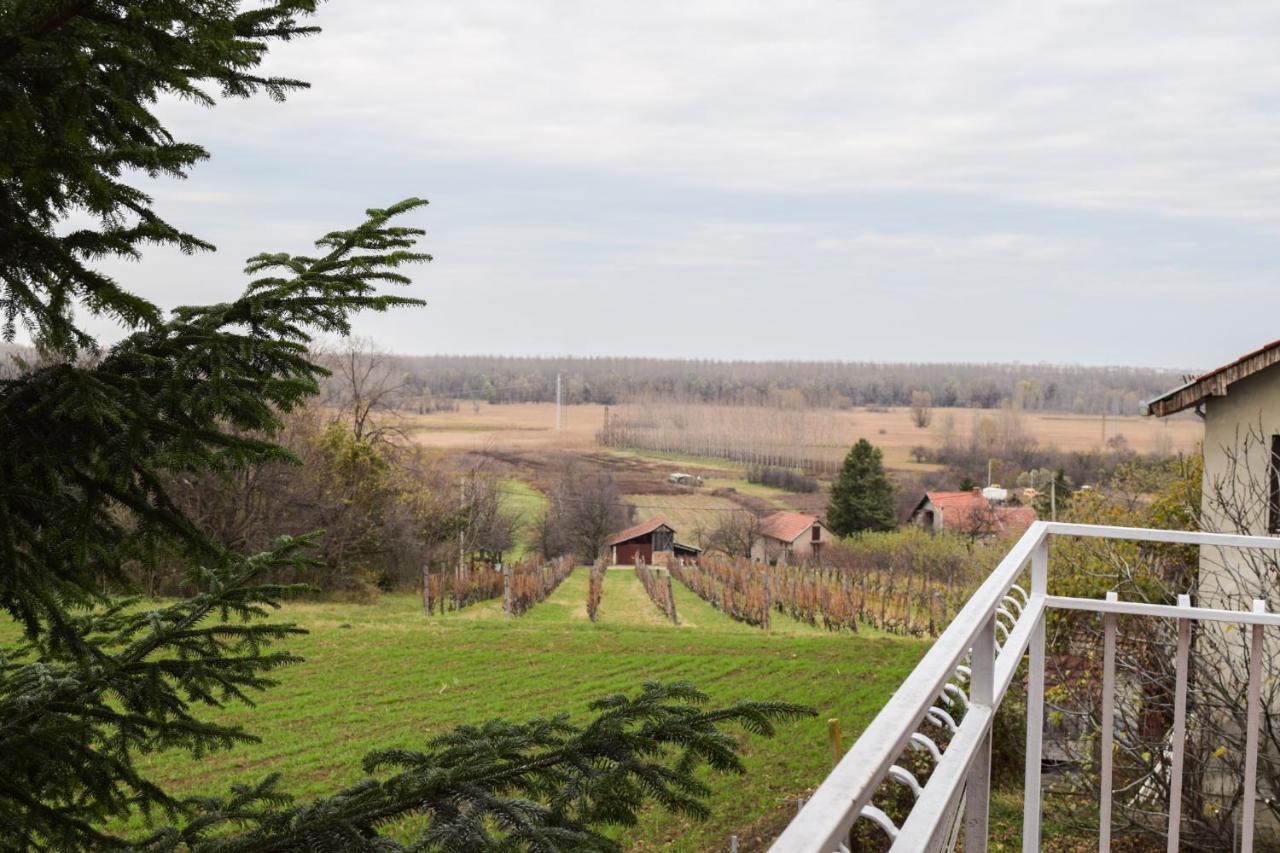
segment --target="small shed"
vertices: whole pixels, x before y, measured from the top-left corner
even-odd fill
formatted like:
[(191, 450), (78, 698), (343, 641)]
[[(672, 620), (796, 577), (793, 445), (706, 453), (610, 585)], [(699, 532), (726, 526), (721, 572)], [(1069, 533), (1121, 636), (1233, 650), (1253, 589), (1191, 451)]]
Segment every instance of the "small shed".
[(642, 557), (646, 563), (652, 563), (655, 553), (673, 553), (675, 545), (675, 529), (661, 516), (655, 516), (645, 521), (612, 535), (605, 542), (606, 547), (610, 549), (611, 563), (615, 565), (626, 565), (634, 562), (637, 555)]

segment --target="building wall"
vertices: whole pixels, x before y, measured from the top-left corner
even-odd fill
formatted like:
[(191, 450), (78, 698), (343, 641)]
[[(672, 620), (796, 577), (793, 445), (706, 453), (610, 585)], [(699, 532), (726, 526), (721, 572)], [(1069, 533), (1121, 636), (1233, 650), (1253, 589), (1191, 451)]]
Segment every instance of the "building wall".
[[(1204, 472), (1202, 498), (1203, 530), (1268, 535), (1270, 451), (1271, 436), (1280, 435), (1280, 365), (1275, 365), (1230, 385), (1225, 396), (1209, 398), (1205, 404)], [(1251, 581), (1263, 568), (1237, 549), (1203, 548), (1201, 554), (1200, 587), (1201, 604), (1248, 608), (1248, 601), (1259, 594), (1259, 587)], [(1243, 520), (1229, 520), (1221, 510), (1221, 501), (1216, 494), (1233, 494), (1233, 502), (1244, 510)]]
[[(1270, 437), (1280, 434), (1280, 365), (1275, 365), (1229, 385), (1226, 395), (1205, 400), (1204, 476), (1202, 485), (1201, 524), (1204, 531), (1268, 535), (1270, 453)], [(1267, 574), (1274, 576), (1275, 566), (1253, 551), (1201, 547), (1198, 589), (1198, 605), (1236, 610), (1250, 609), (1253, 598), (1270, 597), (1269, 610), (1280, 610), (1280, 600), (1265, 592), (1275, 585), (1264, 580)], [(1199, 628), (1205, 634), (1196, 647), (1203, 649), (1207, 643), (1224, 651), (1235, 683), (1243, 693), (1248, 681), (1248, 659), (1237, 626), (1208, 621)], [(1271, 715), (1280, 713), (1275, 693), (1266, 685), (1274, 683), (1280, 658), (1280, 640), (1273, 631), (1265, 631), (1263, 703)], [(1237, 497), (1231, 502), (1245, 509), (1242, 517), (1228, 521), (1215, 494), (1234, 490)], [(1234, 786), (1223, 777), (1210, 775), (1210, 793), (1230, 793)], [(1266, 808), (1259, 807), (1259, 831), (1278, 831)], [(1259, 795), (1268, 796), (1266, 778), (1260, 774)], [(1263, 752), (1277, 760), (1264, 735)], [(1224, 686), (1232, 683), (1223, 677)]]
[(937, 532), (943, 530), (943, 514), (931, 501), (926, 499), (923, 504), (913, 516), (913, 522), (924, 529), (931, 532)]
[[(785, 543), (769, 537), (760, 537), (753, 545), (751, 555), (752, 559), (764, 562), (777, 561), (791, 563), (801, 563), (810, 559), (814, 554), (811, 528), (806, 528), (805, 532), (792, 543)], [(823, 525), (819, 524), (820, 536), (819, 541), (819, 549), (830, 547), (830, 543), (834, 541), (834, 535)]]
[(652, 545), (647, 541), (634, 540), (613, 546), (613, 552), (611, 561), (612, 565), (634, 565), (637, 554), (641, 556), (647, 565), (653, 563), (653, 552)]

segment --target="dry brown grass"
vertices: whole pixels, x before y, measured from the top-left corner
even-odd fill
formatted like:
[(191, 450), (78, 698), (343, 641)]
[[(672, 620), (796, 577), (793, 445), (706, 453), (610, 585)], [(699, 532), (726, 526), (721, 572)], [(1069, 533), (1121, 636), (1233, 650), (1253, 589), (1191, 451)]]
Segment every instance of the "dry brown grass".
[[(548, 403), (497, 405), (464, 403), (459, 412), (404, 416), (404, 425), (416, 443), (447, 450), (478, 450), (499, 448), (506, 450), (569, 449), (584, 450), (596, 447), (594, 437), (604, 422), (604, 406), (566, 406), (563, 410), (563, 430), (555, 432), (555, 405)], [(935, 446), (941, 443), (945, 424), (949, 417), (959, 435), (967, 435), (975, 418), (993, 417), (998, 413), (969, 409), (934, 409), (932, 425), (922, 430), (914, 426), (907, 407), (879, 411), (860, 409), (845, 411), (815, 410), (808, 415), (829, 420), (820, 432), (834, 437), (832, 446), (813, 448), (824, 455), (841, 455), (859, 438), (864, 437), (882, 449), (889, 467), (921, 471), (926, 467), (910, 462), (910, 449), (916, 445)], [(1122, 435), (1136, 452), (1192, 450), (1203, 435), (1202, 423), (1192, 416), (1163, 420), (1133, 416), (1105, 418), (1105, 438)], [(1021, 414), (1022, 427), (1042, 445), (1066, 451), (1083, 451), (1101, 448), (1104, 443), (1104, 419), (1098, 416), (1030, 412)], [(619, 417), (627, 417), (629, 406), (611, 407)]]

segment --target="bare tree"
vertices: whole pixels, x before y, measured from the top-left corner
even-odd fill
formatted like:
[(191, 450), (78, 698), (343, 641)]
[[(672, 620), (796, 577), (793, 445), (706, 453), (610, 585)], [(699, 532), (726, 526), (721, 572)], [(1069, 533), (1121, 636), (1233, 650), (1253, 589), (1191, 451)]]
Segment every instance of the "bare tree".
[(931, 393), (926, 390), (914, 390), (911, 395), (910, 409), (912, 421), (917, 428), (923, 429), (929, 426), (932, 420), (932, 410), (933, 402)]
[(588, 466), (571, 456), (565, 456), (560, 465), (559, 482), (549, 497), (549, 507), (535, 523), (535, 537), (544, 556), (551, 557), (571, 552), (581, 560), (594, 560), (603, 553), (605, 541), (629, 523), (633, 514), (632, 508), (626, 504), (614, 478), (608, 471)]
[(719, 524), (707, 535), (705, 546), (707, 551), (723, 553), (732, 557), (751, 557), (754, 546), (762, 538), (761, 519), (757, 513), (744, 509), (724, 512), (720, 517)]
[[(1248, 723), (1244, 697), (1248, 684), (1250, 633), (1235, 625), (1192, 621), (1181, 834), (1184, 849), (1215, 850), (1236, 831), (1242, 805)], [(1175, 621), (1123, 616), (1118, 625), (1115, 719), (1116, 831), (1161, 838), (1167, 827), (1174, 704), (1176, 625)], [(1123, 599), (1171, 604), (1179, 594), (1193, 594), (1201, 606), (1248, 611), (1253, 599), (1263, 599), (1273, 611), (1280, 605), (1280, 564), (1272, 551), (1093, 541), (1055, 544), (1054, 562), (1071, 572), (1071, 583), (1085, 590), (1117, 590)], [(1257, 534), (1267, 531), (1272, 494), (1270, 437), (1259, 425), (1239, 429), (1233, 446), (1216, 449), (1220, 464), (1201, 481), (1198, 460), (1166, 462), (1166, 466), (1186, 469), (1154, 494), (1149, 480), (1111, 496), (1094, 491), (1076, 495), (1071, 520), (1177, 527), (1227, 533)], [(1096, 671), (1082, 679), (1081, 670), (1096, 669), (1096, 651), (1102, 643), (1097, 619), (1062, 619), (1052, 640), (1059, 669), (1076, 670), (1050, 676), (1049, 708), (1052, 719), (1060, 720), (1058, 744), (1085, 767), (1093, 768), (1100, 722)], [(1262, 661), (1260, 744), (1258, 754), (1258, 807), (1280, 819), (1280, 658), (1269, 638)], [(1097, 779), (1085, 772), (1077, 780), (1085, 794), (1096, 788)], [(1134, 467), (1136, 477), (1150, 476)], [(1136, 502), (1131, 493), (1146, 493)]]
[(351, 337), (338, 349), (322, 353), (319, 361), (331, 371), (324, 404), (335, 411), (341, 419), (350, 425), (353, 434), (358, 441), (383, 441), (403, 437), (403, 431), (397, 422), (396, 405), (406, 386), (405, 373), (398, 360), (375, 349), (372, 340)]

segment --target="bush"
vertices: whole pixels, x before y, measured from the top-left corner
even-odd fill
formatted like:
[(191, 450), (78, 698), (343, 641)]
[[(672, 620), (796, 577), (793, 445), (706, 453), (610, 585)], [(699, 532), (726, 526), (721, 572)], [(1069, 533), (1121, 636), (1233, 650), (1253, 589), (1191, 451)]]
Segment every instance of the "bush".
[(748, 482), (786, 490), (799, 493), (816, 493), (819, 489), (819, 483), (814, 477), (786, 468), (770, 466), (753, 466), (748, 469), (746, 478)]

